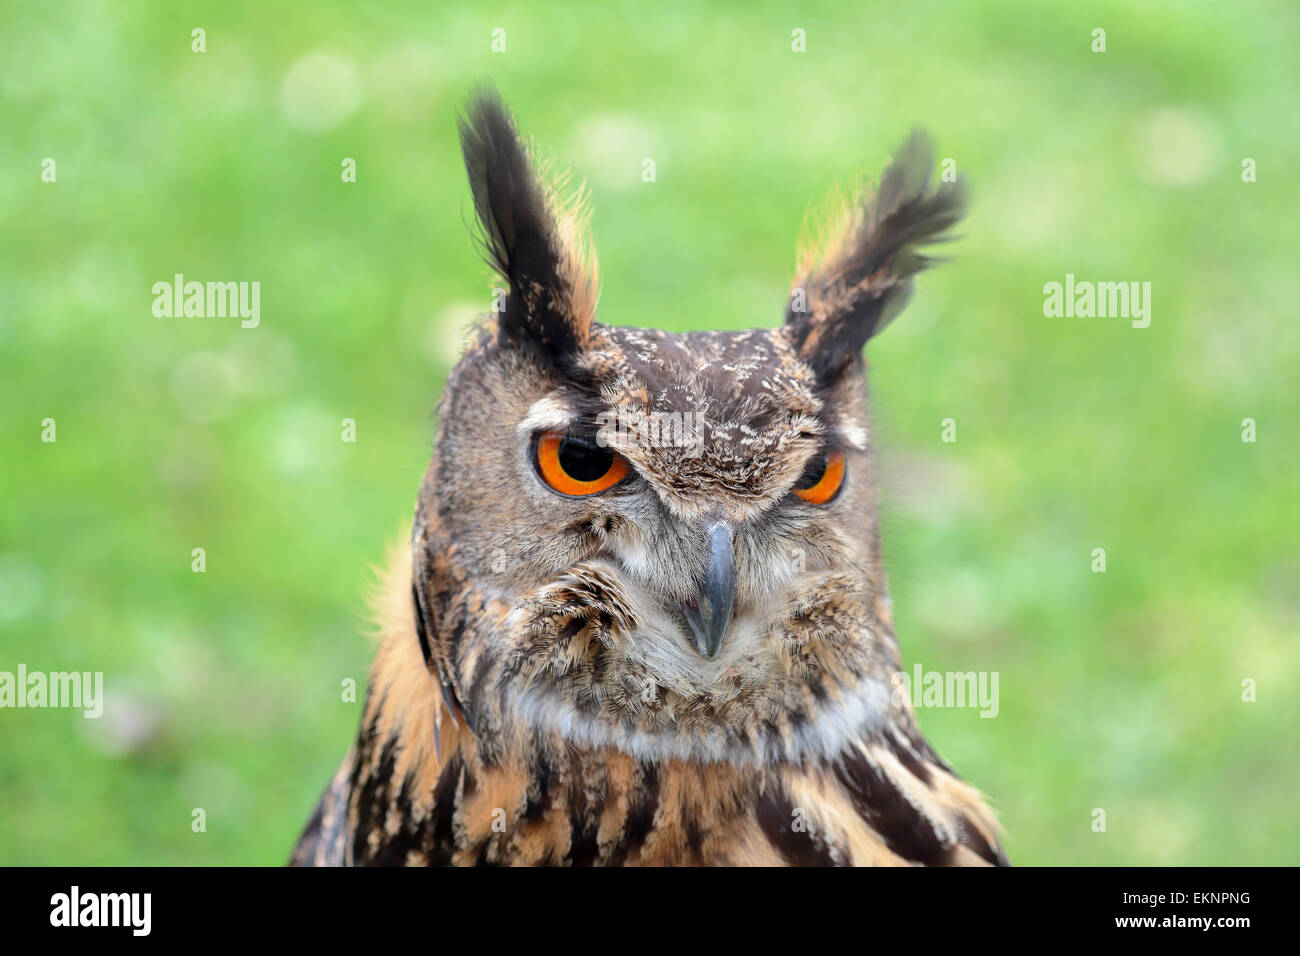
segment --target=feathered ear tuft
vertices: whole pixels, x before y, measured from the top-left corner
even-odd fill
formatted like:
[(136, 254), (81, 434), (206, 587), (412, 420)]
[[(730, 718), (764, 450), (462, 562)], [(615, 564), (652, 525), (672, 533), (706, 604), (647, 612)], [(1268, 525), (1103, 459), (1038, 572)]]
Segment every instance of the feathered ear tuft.
[(911, 277), (934, 261), (918, 251), (921, 246), (950, 239), (945, 232), (963, 216), (966, 205), (966, 189), (962, 178), (931, 188), (932, 150), (927, 138), (918, 130), (909, 137), (883, 174), (875, 193), (865, 190), (842, 214), (842, 221), (823, 250), (803, 255), (785, 317), (800, 356), (822, 377), (834, 377), (860, 353), (867, 340), (903, 309), (911, 291)]
[(532, 162), (496, 90), (482, 87), (472, 96), (459, 123), (461, 145), (477, 216), (483, 231), (482, 239), (486, 260), (509, 284), (504, 311), (498, 315), (498, 338), (512, 345), (534, 344), (551, 357), (560, 358), (584, 347), (595, 311), (598, 287), (595, 259), (584, 237), (584, 198), (580, 189), (568, 205), (558, 201), (557, 190), (563, 186), (563, 177), (549, 183)]

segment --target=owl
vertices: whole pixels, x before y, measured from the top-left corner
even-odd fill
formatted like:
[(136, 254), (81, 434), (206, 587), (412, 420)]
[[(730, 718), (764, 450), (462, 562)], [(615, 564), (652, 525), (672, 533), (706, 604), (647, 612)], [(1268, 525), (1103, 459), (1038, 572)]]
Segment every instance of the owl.
[(379, 610), (381, 634), (358, 736), (305, 828), (291, 860), (300, 865), (1005, 865), (993, 813), (924, 739), (895, 677), (903, 670), (883, 565), (862, 351), (868, 339), (904, 306), (928, 244), (941, 240), (965, 208), (962, 182), (931, 183), (931, 150), (918, 133), (907, 140), (876, 186), (849, 203), (830, 241), (802, 258), (780, 327), (680, 334), (597, 322), (597, 266), (584, 233), (585, 197), (567, 201), (522, 140), (497, 93), (486, 89), (471, 96), (458, 130), (485, 256), (506, 291), (445, 383), (434, 453), (418, 496), (410, 547), (385, 576)]

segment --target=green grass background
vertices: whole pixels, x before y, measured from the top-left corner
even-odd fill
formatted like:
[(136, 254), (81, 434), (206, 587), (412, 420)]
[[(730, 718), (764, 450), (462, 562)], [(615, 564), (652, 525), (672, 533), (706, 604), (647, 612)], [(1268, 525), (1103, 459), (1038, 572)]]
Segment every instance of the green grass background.
[[(68, 710), (0, 710), (0, 863), (279, 864), (354, 732), (360, 705), (341, 701), (341, 680), (363, 681), (372, 647), (362, 635), (373, 567), (404, 532), (433, 437), (431, 414), (468, 315), (487, 306), (488, 277), (465, 227), (471, 214), (455, 137), (455, 114), (474, 81), (493, 78), (542, 149), (593, 187), (605, 322), (677, 329), (771, 326), (780, 320), (804, 212), (833, 185), (878, 168), (912, 125), (924, 125), (972, 183), (975, 203), (951, 262), (922, 278), (913, 306), (868, 349), (881, 455), (887, 554), (905, 659), (929, 669), (998, 671), (1001, 713), (922, 709), (922, 729), (999, 808), (1011, 857), (1021, 864), (1297, 863), (1298, 622), (1296, 468), (1298, 393), (1297, 6), (1279, 3), (752, 3), (708, 11), (689, 3), (432, 4), (86, 3), (6, 5), (0, 30), (0, 669), (104, 670), (110, 711), (97, 723)], [(179, 271), (191, 278), (262, 282), (262, 327), (243, 331), (233, 319), (155, 319), (150, 287)], [(1042, 285), (1070, 272), (1082, 279), (1152, 282), (1152, 323), (1043, 317)], [(314, 52), (342, 62), (342, 94), (285, 77)], [(300, 126), (352, 90), (361, 102), (344, 120), (315, 133)], [(357, 159), (358, 183), (341, 183), (342, 158)], [(358, 443), (340, 442), (341, 419), (356, 419)], [(207, 549), (207, 573), (190, 572), (194, 547)], [(1107, 549), (1107, 573), (1090, 572), (1094, 547)], [(42, 419), (57, 420), (57, 443), (40, 442)], [(1258, 182), (1241, 182), (1242, 158), (1257, 160)], [(207, 53), (191, 53), (192, 28), (206, 29)], [(43, 158), (57, 160), (57, 183), (40, 182)], [(939, 442), (946, 417), (957, 420), (958, 442)], [(1107, 29), (1107, 53), (1090, 51), (1095, 27)], [(806, 30), (807, 53), (791, 52), (792, 29)], [(657, 181), (641, 182), (642, 158), (656, 159)], [(490, 52), (495, 27), (506, 28), (506, 53)], [(1240, 440), (1245, 417), (1257, 421), (1258, 442)], [(206, 810), (207, 832), (191, 832), (194, 807)], [(1257, 702), (1241, 701), (1245, 678), (1257, 682)]]

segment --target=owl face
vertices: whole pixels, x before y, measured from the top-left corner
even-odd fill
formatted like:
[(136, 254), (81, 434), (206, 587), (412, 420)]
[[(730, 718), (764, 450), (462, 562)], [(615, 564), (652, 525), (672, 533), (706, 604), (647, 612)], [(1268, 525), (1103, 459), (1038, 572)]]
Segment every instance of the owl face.
[[(577, 242), (575, 220), (539, 182), (500, 102), (485, 94), (474, 102), (460, 132), (488, 258), (510, 285), (504, 310), (488, 320), (447, 384), (435, 456), (426, 479), (416, 523), (416, 601), (428, 658), (450, 699), (486, 743), (522, 733), (546, 734), (649, 756), (741, 761), (834, 752), (846, 732), (882, 717), (898, 662), (880, 560), (861, 345), (907, 292), (907, 279), (923, 262), (910, 245), (954, 221), (960, 196), (919, 184), (910, 166), (895, 174), (909, 219), (926, 219), (930, 233), (890, 219), (890, 207), (861, 211), (829, 260), (809, 259), (792, 295), (785, 325), (771, 330), (681, 333), (605, 326), (595, 320), (595, 270)], [(892, 246), (877, 234), (892, 226), (899, 232)]]

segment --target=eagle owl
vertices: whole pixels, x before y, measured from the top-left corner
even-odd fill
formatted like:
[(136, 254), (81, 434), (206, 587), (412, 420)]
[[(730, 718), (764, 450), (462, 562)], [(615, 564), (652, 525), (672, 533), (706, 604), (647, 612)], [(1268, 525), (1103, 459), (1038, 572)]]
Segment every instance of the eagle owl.
[(679, 334), (596, 322), (597, 271), (583, 232), (583, 198), (566, 203), (532, 157), (495, 92), (473, 96), (460, 123), (462, 150), (486, 256), (507, 292), (445, 384), (434, 455), (419, 492), (409, 559), (396, 562), (381, 595), (381, 636), (357, 741), (323, 795), (294, 852), (294, 864), (480, 864), (725, 865), (1004, 864), (994, 819), (984, 802), (929, 746), (891, 678), (902, 670), (881, 556), (862, 348), (908, 298), (912, 276), (928, 264), (919, 247), (941, 239), (964, 210), (962, 183), (931, 184), (931, 150), (913, 134), (878, 182), (846, 208), (843, 227), (824, 248), (803, 258), (780, 328)]

